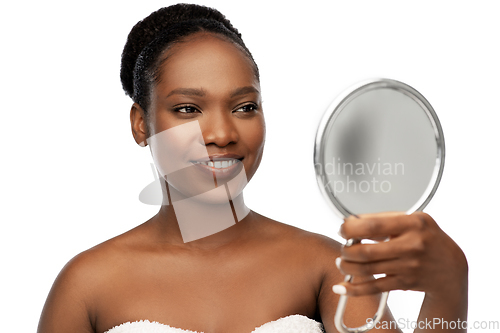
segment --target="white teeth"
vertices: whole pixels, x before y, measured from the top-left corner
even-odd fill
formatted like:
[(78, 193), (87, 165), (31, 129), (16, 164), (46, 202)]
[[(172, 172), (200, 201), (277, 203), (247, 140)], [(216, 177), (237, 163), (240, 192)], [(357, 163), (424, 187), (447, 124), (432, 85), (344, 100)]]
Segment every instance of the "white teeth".
[(211, 161), (201, 162), (196, 162), (200, 164), (206, 165), (213, 168), (221, 169), (229, 167), (238, 162), (238, 160), (236, 159), (229, 159), (231, 160), (227, 160), (215, 161), (216, 162)]

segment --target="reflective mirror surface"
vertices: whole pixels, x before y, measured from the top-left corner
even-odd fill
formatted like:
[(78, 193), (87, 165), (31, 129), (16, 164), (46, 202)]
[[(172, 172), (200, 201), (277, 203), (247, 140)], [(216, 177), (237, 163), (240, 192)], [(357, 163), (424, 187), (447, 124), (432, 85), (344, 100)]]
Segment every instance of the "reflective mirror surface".
[(378, 79), (359, 84), (342, 95), (330, 105), (319, 126), (315, 149), (315, 165), (318, 183), (323, 194), (334, 210), (342, 216), (387, 211), (402, 211), (410, 213), (424, 208), (434, 193), (439, 183), (444, 165), (445, 148), (442, 130), (435, 112), (425, 98), (413, 88), (403, 83), (387, 79)]

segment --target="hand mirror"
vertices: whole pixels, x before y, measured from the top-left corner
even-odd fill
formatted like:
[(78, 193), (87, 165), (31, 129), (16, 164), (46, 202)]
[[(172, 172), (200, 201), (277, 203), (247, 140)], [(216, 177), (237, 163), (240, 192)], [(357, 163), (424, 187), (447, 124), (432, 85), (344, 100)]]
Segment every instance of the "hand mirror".
[[(440, 181), (444, 165), (445, 149), (442, 128), (435, 112), (427, 100), (416, 90), (401, 82), (388, 79), (375, 79), (359, 84), (340, 95), (327, 109), (320, 123), (315, 141), (314, 160), (317, 179), (320, 190), (333, 210), (343, 218), (352, 215), (390, 211), (400, 211), (408, 214), (423, 210), (434, 194)], [(347, 328), (342, 321), (348, 296), (341, 295), (335, 317), (335, 323), (339, 332), (364, 332), (374, 327), (384, 313), (389, 292), (384, 292), (378, 310), (371, 323), (357, 328)], [(350, 239), (345, 246), (349, 246), (361, 241)], [(347, 275), (345, 281), (351, 281), (351, 276)]]

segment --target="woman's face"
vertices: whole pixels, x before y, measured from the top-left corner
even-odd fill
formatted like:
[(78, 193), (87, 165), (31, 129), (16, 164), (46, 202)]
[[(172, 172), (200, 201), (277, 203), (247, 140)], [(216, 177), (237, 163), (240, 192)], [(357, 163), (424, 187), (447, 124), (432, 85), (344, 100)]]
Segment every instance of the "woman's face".
[(156, 165), (160, 172), (174, 188), (186, 197), (191, 197), (211, 189), (222, 184), (246, 175), (245, 179), (233, 182), (232, 191), (240, 191), (252, 177), (258, 168), (262, 156), (265, 136), (265, 126), (260, 93), (260, 84), (255, 76), (252, 62), (237, 46), (216, 36), (206, 33), (199, 33), (170, 48), (164, 56), (165, 60), (161, 66), (160, 80), (152, 90), (152, 99), (148, 117), (150, 136), (148, 140)]

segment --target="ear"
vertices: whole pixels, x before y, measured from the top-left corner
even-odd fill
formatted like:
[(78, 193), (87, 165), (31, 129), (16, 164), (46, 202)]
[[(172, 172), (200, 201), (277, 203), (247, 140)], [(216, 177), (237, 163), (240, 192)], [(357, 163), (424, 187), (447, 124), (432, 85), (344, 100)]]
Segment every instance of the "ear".
[(148, 131), (147, 124), (146, 115), (144, 111), (138, 103), (134, 103), (131, 108), (130, 115), (131, 127), (133, 136), (137, 144), (143, 147), (147, 146)]

